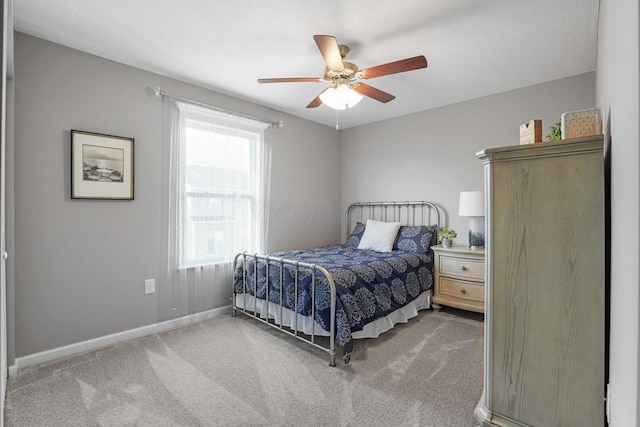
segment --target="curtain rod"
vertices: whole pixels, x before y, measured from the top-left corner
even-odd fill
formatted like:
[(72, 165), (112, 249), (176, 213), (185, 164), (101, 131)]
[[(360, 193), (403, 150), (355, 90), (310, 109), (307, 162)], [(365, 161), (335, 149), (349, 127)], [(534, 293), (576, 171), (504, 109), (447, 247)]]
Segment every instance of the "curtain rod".
[(154, 89), (148, 86), (145, 90), (148, 96), (157, 96), (163, 98), (167, 96), (183, 101), (184, 101), (221, 112), (227, 114), (231, 114), (245, 118), (265, 123), (270, 124), (272, 128), (282, 128), (284, 125), (283, 121), (272, 122), (268, 120), (257, 117), (244, 114), (214, 106), (182, 97), (171, 94), (163, 90), (159, 86)]

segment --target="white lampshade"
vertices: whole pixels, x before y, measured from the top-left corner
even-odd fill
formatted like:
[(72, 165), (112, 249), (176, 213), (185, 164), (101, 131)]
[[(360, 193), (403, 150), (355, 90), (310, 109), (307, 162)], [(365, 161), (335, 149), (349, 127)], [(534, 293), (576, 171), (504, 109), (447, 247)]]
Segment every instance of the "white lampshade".
[(465, 192), (460, 192), (459, 211), (459, 216), (469, 216), (473, 217), (478, 216), (485, 216), (484, 191), (467, 191)]
[(326, 90), (322, 92), (319, 96), (323, 103), (331, 108), (338, 110), (342, 110), (353, 107), (363, 99), (362, 95), (352, 89), (345, 84), (339, 84), (336, 86), (327, 88)]

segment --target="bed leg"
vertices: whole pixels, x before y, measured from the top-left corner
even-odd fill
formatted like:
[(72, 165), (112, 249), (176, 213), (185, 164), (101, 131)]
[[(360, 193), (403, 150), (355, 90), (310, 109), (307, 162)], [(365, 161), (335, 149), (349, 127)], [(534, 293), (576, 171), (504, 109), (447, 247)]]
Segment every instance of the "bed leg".
[(236, 312), (235, 295), (234, 293), (232, 296), (232, 304), (231, 315), (232, 317), (236, 317), (237, 313)]
[(330, 352), (330, 359), (329, 366), (334, 367), (336, 366), (336, 361), (335, 363), (336, 358), (335, 351), (331, 351), (333, 352)]

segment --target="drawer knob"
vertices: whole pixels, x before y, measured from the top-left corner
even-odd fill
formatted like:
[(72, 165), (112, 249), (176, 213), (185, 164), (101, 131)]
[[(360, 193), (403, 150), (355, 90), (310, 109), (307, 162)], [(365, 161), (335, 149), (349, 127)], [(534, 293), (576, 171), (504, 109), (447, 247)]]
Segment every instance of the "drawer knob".
[(465, 288), (460, 288), (460, 291), (463, 295), (466, 291)]
[(460, 270), (462, 271), (466, 271), (467, 269), (468, 268), (464, 266), (460, 266)]

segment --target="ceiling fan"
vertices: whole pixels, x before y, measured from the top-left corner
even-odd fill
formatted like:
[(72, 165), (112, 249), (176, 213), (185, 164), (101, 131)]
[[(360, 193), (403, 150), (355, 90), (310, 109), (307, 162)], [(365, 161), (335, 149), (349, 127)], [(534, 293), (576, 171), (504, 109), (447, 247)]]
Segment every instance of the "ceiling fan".
[(286, 78), (270, 78), (258, 79), (258, 83), (307, 82), (321, 82), (332, 83), (332, 86), (328, 87), (308, 104), (306, 108), (314, 108), (323, 103), (334, 109), (340, 110), (354, 106), (362, 99), (362, 94), (383, 103), (393, 100), (395, 96), (361, 82), (365, 80), (427, 67), (427, 60), (423, 55), (392, 62), (361, 70), (354, 64), (344, 60), (350, 49), (346, 46), (337, 44), (335, 37), (326, 35), (314, 35), (313, 37), (327, 65), (322, 78), (310, 77)]

